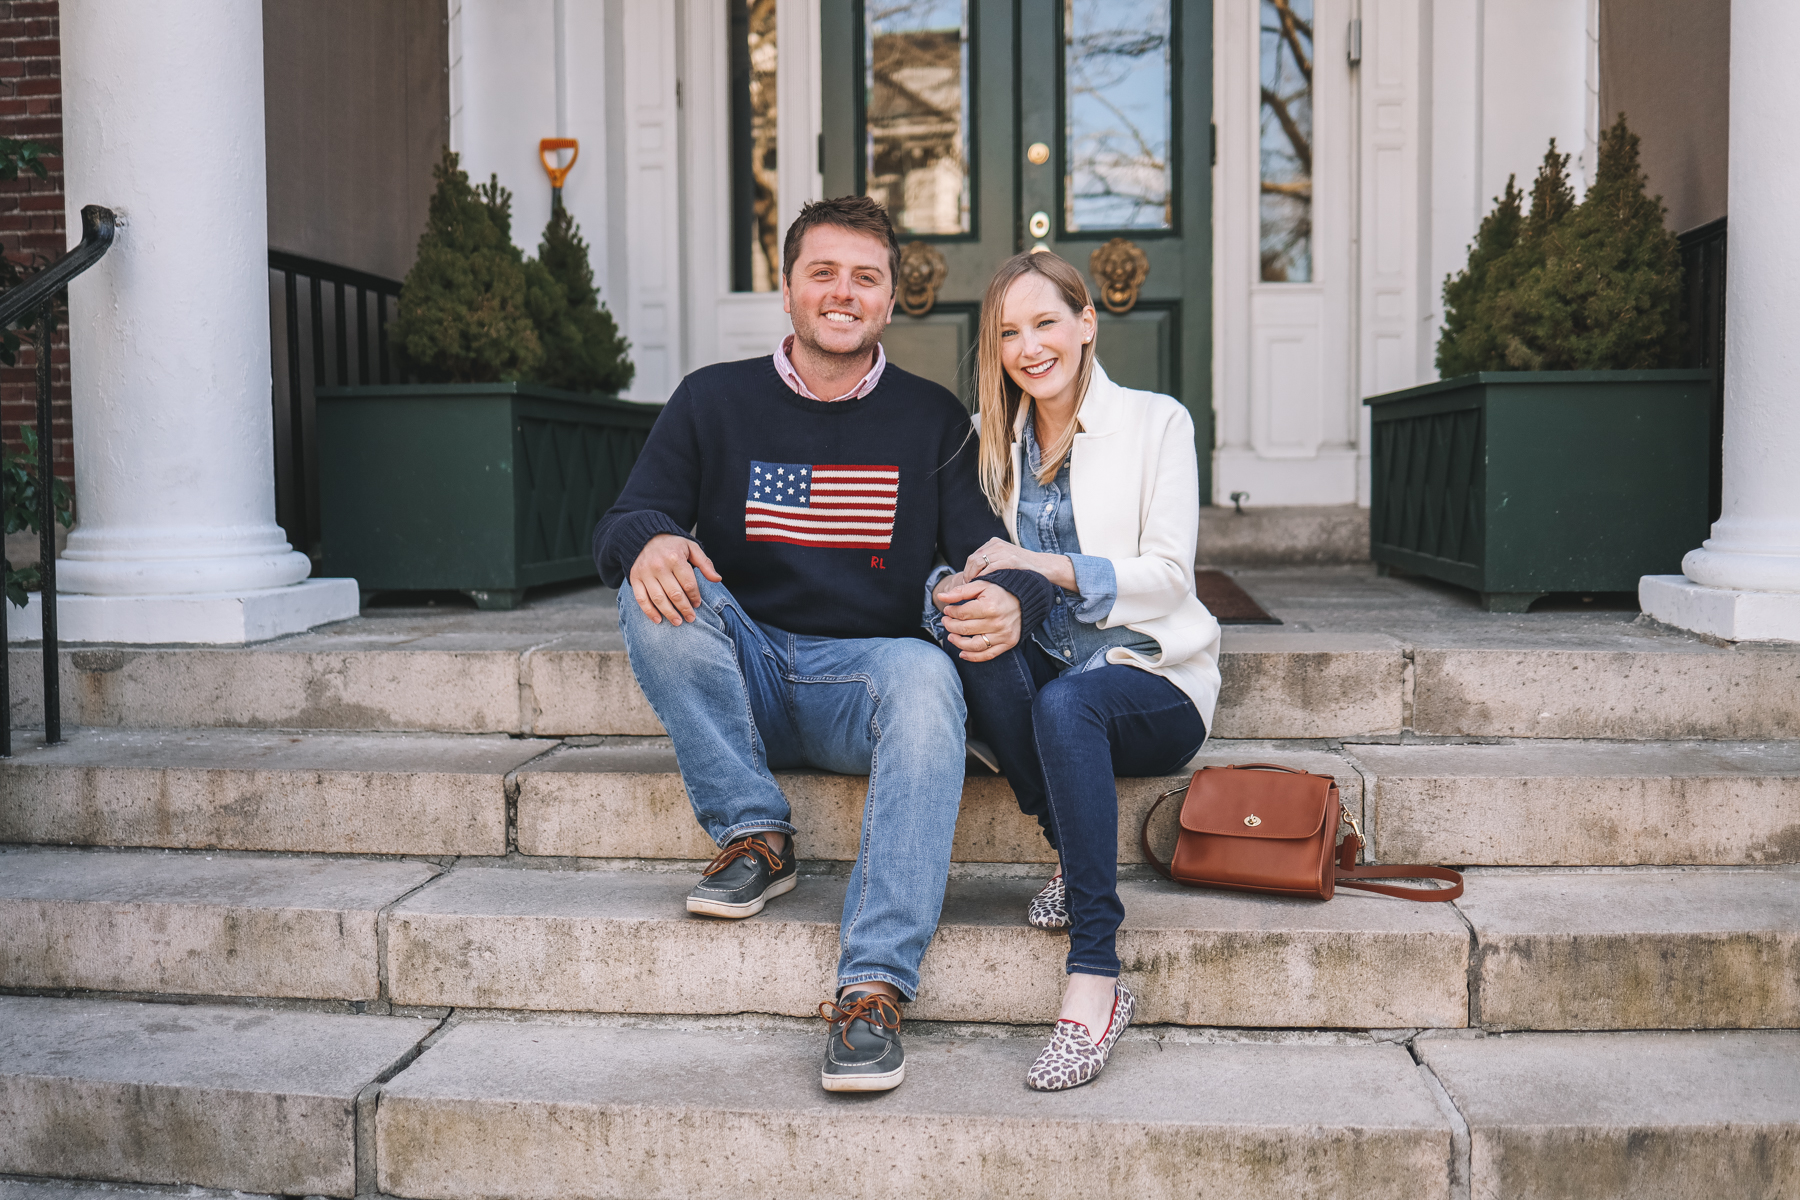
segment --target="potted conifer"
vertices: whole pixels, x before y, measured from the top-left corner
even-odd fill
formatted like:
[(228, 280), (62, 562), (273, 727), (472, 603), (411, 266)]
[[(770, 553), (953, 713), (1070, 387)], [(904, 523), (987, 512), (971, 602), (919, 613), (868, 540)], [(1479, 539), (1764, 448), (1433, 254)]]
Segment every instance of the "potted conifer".
[(1465, 270), (1445, 282), (1445, 324), (1438, 348), (1440, 382), (1369, 398), (1373, 424), (1371, 552), (1377, 563), (1474, 589), (1490, 611), (1522, 612), (1548, 592), (1635, 591), (1640, 575), (1678, 573), (1682, 555), (1707, 536), (1710, 371), (1677, 369), (1681, 267), (1675, 238), (1664, 228), (1661, 200), (1647, 195), (1635, 137), (1622, 116), (1602, 139), (1593, 185), (1578, 205), (1553, 139), (1534, 184), (1529, 211), (1512, 180), (1480, 227)]
[(390, 330), (408, 385), (319, 389), (317, 408), (323, 574), (355, 577), (365, 593), (384, 590), (459, 590), (483, 608), (512, 608), (529, 587), (593, 575), (589, 540), (594, 523), (617, 496), (660, 408), (616, 399), (634, 374), (624, 339), (597, 295), (586, 245), (566, 209), (556, 205), (535, 260), (527, 260), (511, 241), (510, 195), (496, 180), (474, 188), (448, 149), (437, 167), (430, 216)]

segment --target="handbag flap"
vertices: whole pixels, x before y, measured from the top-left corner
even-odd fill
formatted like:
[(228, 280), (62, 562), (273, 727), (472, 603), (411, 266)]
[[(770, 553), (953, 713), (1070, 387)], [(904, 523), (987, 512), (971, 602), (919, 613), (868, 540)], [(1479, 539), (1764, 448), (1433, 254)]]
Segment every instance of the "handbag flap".
[(1269, 839), (1302, 839), (1317, 836), (1328, 817), (1336, 780), (1326, 776), (1234, 767), (1210, 767), (1197, 770), (1180, 813), (1180, 826), (1185, 831), (1207, 835)]

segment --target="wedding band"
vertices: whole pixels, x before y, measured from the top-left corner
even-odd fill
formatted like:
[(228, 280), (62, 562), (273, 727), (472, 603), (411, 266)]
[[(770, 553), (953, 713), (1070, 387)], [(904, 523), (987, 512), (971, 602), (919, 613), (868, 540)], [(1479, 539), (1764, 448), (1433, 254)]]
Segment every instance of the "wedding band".
[(990, 558), (983, 554), (982, 559), (984, 566), (990, 565)]
[(991, 639), (985, 633), (981, 635), (984, 641), (984, 648), (991, 649)]

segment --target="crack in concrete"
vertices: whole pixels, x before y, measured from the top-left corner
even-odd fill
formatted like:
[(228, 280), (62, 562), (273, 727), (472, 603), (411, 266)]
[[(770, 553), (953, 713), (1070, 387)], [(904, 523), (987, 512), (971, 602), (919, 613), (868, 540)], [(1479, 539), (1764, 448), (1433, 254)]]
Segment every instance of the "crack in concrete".
[(1408, 1040), (1405, 1045), (1427, 1089), (1440, 1110), (1452, 1126), (1451, 1156), (1448, 1164), (1448, 1200), (1472, 1200), (1472, 1146), (1469, 1125), (1445, 1087), (1417, 1051), (1412, 1040)]
[(397, 1076), (446, 1033), (456, 1023), (457, 1015), (453, 1009), (419, 1040), (359, 1091), (355, 1101), (354, 1132), (354, 1173), (356, 1193), (360, 1198), (376, 1194), (378, 1182), (377, 1171), (376, 1116), (383, 1086)]

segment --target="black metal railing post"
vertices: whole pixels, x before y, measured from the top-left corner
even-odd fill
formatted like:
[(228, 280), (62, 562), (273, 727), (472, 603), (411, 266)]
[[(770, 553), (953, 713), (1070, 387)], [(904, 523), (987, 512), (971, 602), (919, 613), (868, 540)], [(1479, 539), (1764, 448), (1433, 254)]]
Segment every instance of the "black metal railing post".
[[(37, 404), (41, 603), (46, 744), (61, 741), (59, 673), (55, 585), (55, 518), (50, 365), (55, 298), (71, 280), (100, 260), (113, 242), (116, 224), (113, 211), (91, 204), (81, 210), (83, 237), (78, 246), (19, 286), (0, 295), (0, 329), (28, 312), (37, 311)], [(0, 616), (0, 715), (0, 756), (11, 757), (10, 641), (5, 635), (5, 616)], [(0, 608), (10, 602), (0, 598)]]
[(316, 449), (310, 432), (315, 390), (320, 387), (390, 383), (399, 374), (391, 359), (387, 325), (398, 304), (401, 282), (347, 267), (273, 249), (269, 253), (269, 270), (280, 279), (271, 283), (271, 357), (285, 361), (286, 372), (277, 371), (272, 382), (272, 410), (278, 434), (276, 476), (277, 516), (295, 549), (314, 554), (318, 548), (312, 511), (317, 502)]
[(45, 745), (56, 744), (62, 740), (60, 717), (60, 682), (55, 575), (56, 555), (52, 409), (51, 404), (51, 351), (55, 304), (47, 299), (39, 310), (38, 343), (36, 350), (40, 558), (39, 564), (45, 734)]

